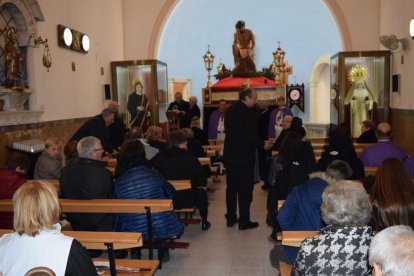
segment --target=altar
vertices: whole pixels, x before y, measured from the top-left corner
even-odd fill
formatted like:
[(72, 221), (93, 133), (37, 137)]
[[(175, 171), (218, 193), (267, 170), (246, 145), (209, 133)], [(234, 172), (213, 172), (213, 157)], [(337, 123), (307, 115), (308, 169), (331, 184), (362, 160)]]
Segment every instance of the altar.
[(218, 108), (220, 100), (225, 100), (229, 106), (239, 100), (239, 91), (245, 87), (249, 87), (255, 89), (257, 92), (258, 98), (257, 103), (260, 109), (265, 109), (267, 106), (276, 104), (276, 100), (278, 96), (284, 95), (284, 91), (278, 91), (274, 82), (276, 81), (260, 76), (258, 77), (245, 78), (233, 77), (228, 77), (220, 80), (212, 85), (210, 89), (206, 88), (202, 89), (203, 111), (203, 125), (207, 127), (211, 113)]

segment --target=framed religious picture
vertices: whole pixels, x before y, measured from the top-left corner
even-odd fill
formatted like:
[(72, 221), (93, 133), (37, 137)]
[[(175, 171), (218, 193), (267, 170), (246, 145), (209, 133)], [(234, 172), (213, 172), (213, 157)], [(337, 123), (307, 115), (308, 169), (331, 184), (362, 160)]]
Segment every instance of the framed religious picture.
[(354, 138), (361, 134), (361, 127), (362, 121), (369, 119), (377, 123), (390, 120), (390, 59), (391, 55), (390, 51), (359, 51), (357, 52), (339, 52), (331, 58), (331, 94), (333, 88), (337, 93), (336, 98), (331, 100), (331, 108), (337, 108), (337, 120), (333, 122), (332, 109), (331, 112), (331, 122), (336, 124), (343, 123), (348, 125)]
[(113, 94), (113, 99), (118, 101), (120, 105), (120, 113), (124, 115), (129, 128), (136, 127), (140, 127), (144, 134), (150, 125), (156, 125), (167, 120), (165, 113), (168, 106), (168, 90), (167, 65), (161, 61), (155, 60), (141, 60), (139, 61), (121, 61), (111, 62), (111, 67)]

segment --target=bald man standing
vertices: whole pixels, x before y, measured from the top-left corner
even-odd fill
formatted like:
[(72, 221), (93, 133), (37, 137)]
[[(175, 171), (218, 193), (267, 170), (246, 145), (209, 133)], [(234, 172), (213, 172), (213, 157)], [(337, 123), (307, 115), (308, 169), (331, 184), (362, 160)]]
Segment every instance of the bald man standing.
[(361, 154), (360, 158), (365, 166), (380, 166), (383, 160), (387, 158), (395, 158), (399, 159), (403, 161), (407, 156), (403, 149), (397, 145), (391, 142), (392, 129), (390, 125), (385, 122), (381, 122), (377, 127), (376, 131), (376, 135), (378, 139), (378, 143), (372, 146), (365, 148)]

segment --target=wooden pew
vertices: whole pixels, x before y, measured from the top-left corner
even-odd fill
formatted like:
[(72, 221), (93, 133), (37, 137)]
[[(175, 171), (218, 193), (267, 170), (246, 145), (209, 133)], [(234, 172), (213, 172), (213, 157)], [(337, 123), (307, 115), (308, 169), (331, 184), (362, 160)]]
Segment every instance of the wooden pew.
[(179, 191), (180, 190), (190, 189), (191, 187), (191, 180), (168, 180), (168, 182), (174, 186), (175, 190)]
[(279, 261), (279, 268), (280, 276), (289, 276), (291, 275), (292, 267), (293, 269), (292, 265), (289, 264), (285, 262), (281, 261)]
[(212, 145), (220, 145), (224, 144), (224, 140), (220, 139), (208, 139), (209, 144)]
[(303, 240), (307, 238), (315, 236), (317, 233), (317, 231), (282, 231), (282, 245), (288, 246), (299, 247), (300, 247)]
[(378, 167), (374, 166), (365, 166), (364, 168), (365, 172), (365, 176), (369, 176), (370, 175), (375, 176), (376, 173), (378, 169)]
[[(117, 275), (128, 276), (150, 276), (155, 275), (155, 273), (159, 265), (159, 261), (157, 260), (139, 260), (121, 259), (117, 259), (116, 262), (117, 266), (125, 267), (130, 268), (139, 268), (142, 270), (138, 272), (131, 272), (119, 271), (118, 270)], [(95, 266), (99, 264), (106, 263), (108, 262), (104, 259), (98, 258), (91, 259), (95, 265)], [(104, 273), (99, 275), (112, 275), (108, 272), (104, 272)], [(156, 266), (154, 262), (156, 262)]]
[[(159, 260), (129, 260), (126, 262), (123, 260), (115, 260), (115, 256), (113, 250), (134, 248), (143, 246), (142, 236), (141, 233), (125, 232), (100, 232), (78, 231), (61, 231), (64, 235), (72, 237), (79, 241), (82, 245), (88, 249), (108, 250), (108, 254), (110, 270), (110, 275), (116, 275), (115, 269), (116, 265), (135, 268), (141, 268), (145, 270), (141, 275), (153, 275), (155, 272), (159, 264)], [(0, 229), (0, 237), (11, 232), (11, 230), (7, 229)], [(104, 259), (100, 259), (101, 261), (105, 261)]]
[[(149, 253), (150, 259), (153, 259), (153, 245), (152, 222), (151, 213), (169, 211), (173, 210), (172, 200), (148, 200), (126, 199), (96, 199), (84, 200), (60, 199), (60, 204), (63, 212), (74, 213), (144, 213), (146, 214), (149, 237)], [(0, 211), (13, 211), (12, 199), (0, 199)]]
[(278, 210), (280, 210), (280, 209), (284, 203), (286, 201), (284, 200), (278, 200)]

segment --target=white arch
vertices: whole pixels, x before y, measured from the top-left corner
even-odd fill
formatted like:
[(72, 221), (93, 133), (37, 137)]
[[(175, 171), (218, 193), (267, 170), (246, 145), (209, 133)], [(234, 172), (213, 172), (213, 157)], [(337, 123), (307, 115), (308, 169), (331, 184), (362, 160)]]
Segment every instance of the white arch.
[(316, 61), (312, 68), (309, 85), (310, 89), (310, 122), (315, 123), (329, 123), (330, 119), (330, 78), (329, 74), (330, 62), (330, 57), (326, 56), (323, 56)]

